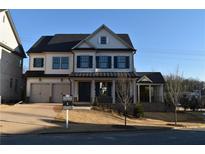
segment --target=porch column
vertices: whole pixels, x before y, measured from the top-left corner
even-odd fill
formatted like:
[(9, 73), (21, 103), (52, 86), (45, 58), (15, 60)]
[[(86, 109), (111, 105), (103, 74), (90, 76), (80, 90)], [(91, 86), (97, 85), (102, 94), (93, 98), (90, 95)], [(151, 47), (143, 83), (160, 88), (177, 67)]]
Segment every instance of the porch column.
[(91, 85), (91, 100), (93, 104), (95, 101), (95, 80), (92, 80)]
[(151, 85), (149, 85), (149, 101), (151, 104)]
[(115, 103), (115, 79), (113, 79), (112, 82), (112, 103)]
[(139, 104), (140, 102), (140, 85), (138, 83), (137, 88), (137, 93), (138, 91), (137, 95), (138, 93), (138, 100), (137, 98)]
[(133, 83), (133, 103), (136, 104), (136, 80), (134, 78)]

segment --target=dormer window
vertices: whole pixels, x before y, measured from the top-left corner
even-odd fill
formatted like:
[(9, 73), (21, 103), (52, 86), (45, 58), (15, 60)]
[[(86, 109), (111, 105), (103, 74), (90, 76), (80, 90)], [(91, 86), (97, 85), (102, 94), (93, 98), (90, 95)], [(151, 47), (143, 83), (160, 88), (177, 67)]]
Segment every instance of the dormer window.
[(108, 41), (106, 36), (101, 36), (100, 39), (100, 44), (104, 45), (107, 44)]

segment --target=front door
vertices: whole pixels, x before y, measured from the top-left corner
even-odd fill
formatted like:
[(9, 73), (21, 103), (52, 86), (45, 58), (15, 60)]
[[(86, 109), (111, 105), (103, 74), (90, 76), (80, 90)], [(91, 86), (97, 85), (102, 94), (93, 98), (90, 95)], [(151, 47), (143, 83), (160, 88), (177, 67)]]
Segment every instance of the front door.
[(91, 90), (91, 83), (89, 82), (79, 82), (79, 86), (78, 90), (79, 94), (79, 101), (82, 102), (90, 102), (90, 100), (91, 94), (90, 96), (91, 92), (90, 94)]

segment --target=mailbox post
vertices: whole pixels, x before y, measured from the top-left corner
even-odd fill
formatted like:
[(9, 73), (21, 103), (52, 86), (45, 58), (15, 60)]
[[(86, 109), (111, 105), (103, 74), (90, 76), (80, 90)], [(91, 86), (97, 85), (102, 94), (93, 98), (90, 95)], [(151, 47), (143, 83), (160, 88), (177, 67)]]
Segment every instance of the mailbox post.
[(68, 95), (63, 95), (63, 99), (62, 97), (63, 101), (63, 109), (66, 110), (66, 128), (68, 128), (69, 121), (68, 118), (68, 114), (69, 112), (68, 111), (72, 109), (73, 109), (73, 100), (72, 96)]

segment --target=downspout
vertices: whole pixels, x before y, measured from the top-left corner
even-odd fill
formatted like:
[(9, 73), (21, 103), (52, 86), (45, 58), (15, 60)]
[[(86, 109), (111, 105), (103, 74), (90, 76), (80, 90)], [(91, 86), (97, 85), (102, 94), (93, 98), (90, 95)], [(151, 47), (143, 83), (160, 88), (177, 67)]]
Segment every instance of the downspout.
[[(72, 96), (74, 92), (72, 90), (72, 81), (71, 82), (70, 75), (68, 79), (70, 83), (70, 94), (71, 92), (72, 91), (72, 95), (70, 96)], [(74, 63), (75, 65), (74, 60), (74, 54), (72, 50), (71, 52), (73, 56), (73, 66), (71, 74), (74, 72)]]

